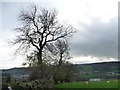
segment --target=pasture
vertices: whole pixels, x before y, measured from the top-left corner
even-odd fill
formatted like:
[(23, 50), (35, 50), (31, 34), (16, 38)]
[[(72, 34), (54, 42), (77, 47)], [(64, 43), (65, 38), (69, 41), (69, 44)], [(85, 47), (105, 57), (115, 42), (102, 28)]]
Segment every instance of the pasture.
[(62, 83), (55, 85), (55, 88), (118, 88), (118, 81), (114, 80), (110, 80), (112, 81), (107, 82), (109, 81), (103, 81), (97, 82), (99, 81), (95, 82), (97, 81), (92, 82), (88, 81), (88, 82), (83, 81), (85, 82), (72, 82), (66, 83)]

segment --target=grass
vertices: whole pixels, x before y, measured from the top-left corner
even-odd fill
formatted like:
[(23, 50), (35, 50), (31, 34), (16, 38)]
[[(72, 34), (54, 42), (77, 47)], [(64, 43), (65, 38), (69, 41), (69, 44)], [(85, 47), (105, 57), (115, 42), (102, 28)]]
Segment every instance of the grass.
[(88, 82), (88, 84), (87, 84), (84, 82), (77, 82), (63, 83), (55, 85), (55, 88), (118, 88), (118, 81), (112, 80), (112, 82), (111, 80), (108, 84), (107, 81), (93, 82)]

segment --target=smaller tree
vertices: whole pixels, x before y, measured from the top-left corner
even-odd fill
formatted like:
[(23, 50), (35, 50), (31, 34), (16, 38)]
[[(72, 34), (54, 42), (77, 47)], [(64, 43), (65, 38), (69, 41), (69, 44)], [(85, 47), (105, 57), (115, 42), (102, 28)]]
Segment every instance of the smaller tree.
[(70, 59), (69, 52), (69, 46), (67, 40), (63, 39), (59, 40), (57, 40), (57, 42), (55, 44), (57, 51), (57, 52), (59, 59), (59, 63), (58, 61), (59, 66), (61, 66), (63, 62), (63, 60), (66, 61), (64, 60)]
[(51, 52), (51, 56), (56, 59), (58, 66), (60, 66), (68, 59), (70, 59), (69, 49), (70, 51), (68, 43), (66, 39), (58, 39), (56, 42), (47, 44), (46, 46), (47, 50), (49, 50)]
[(56, 41), (57, 42), (47, 44), (46, 48), (48, 49), (46, 50), (49, 50), (51, 54), (51, 56), (54, 60), (55, 58), (57, 62), (57, 64), (55, 63), (56, 66), (55, 67), (54, 71), (53, 78), (55, 82), (56, 85), (58, 81), (64, 82), (63, 81), (67, 82), (70, 81), (71, 77), (73, 73), (73, 69), (72, 65), (73, 67), (72, 63), (70, 63), (66, 60), (70, 59), (70, 54), (69, 53), (70, 47), (69, 49), (68, 41), (65, 39), (60, 39)]

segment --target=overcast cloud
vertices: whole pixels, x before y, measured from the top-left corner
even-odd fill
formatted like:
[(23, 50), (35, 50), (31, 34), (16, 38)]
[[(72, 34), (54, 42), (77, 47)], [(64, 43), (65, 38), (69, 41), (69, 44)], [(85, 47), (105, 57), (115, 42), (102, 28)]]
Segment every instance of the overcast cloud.
[(71, 47), (71, 52), (76, 56), (82, 56), (80, 55), (86, 56), (84, 55), (99, 57), (104, 57), (102, 58), (107, 57), (116, 58), (117, 60), (118, 48), (118, 21), (117, 17), (112, 19), (108, 22), (105, 22), (105, 23), (100, 20), (101, 19), (93, 18), (91, 24), (88, 24), (90, 25), (80, 23), (80, 28), (79, 30), (75, 35), (71, 41), (70, 45)]

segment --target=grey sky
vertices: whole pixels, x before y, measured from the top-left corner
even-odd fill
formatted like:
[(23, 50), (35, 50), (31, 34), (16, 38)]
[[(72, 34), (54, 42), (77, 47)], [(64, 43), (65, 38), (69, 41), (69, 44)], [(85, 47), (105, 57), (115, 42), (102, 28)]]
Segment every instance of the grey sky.
[[(71, 54), (73, 57), (73, 63), (91, 63), (95, 62), (100, 61), (101, 58), (109, 57), (113, 59), (110, 60), (117, 60), (118, 48), (118, 37), (118, 32), (117, 9), (118, 0), (69, 0), (43, 0), (40, 2), (34, 2), (41, 7), (52, 8), (56, 8), (58, 11), (58, 19), (62, 22), (66, 22), (70, 24), (71, 24), (78, 29), (78, 32), (71, 38), (70, 43), (71, 50)], [(8, 68), (21, 66), (24, 57), (19, 55), (20, 56), (14, 56), (14, 52), (16, 48), (17, 47), (12, 47), (8, 45), (8, 41), (13, 38), (14, 38), (15, 32), (13, 32), (14, 27), (19, 27), (20, 23), (17, 18), (17, 17), (19, 13), (22, 8), (27, 9), (30, 3), (26, 2), (10, 2), (3, 0), (0, 3), (0, 7), (2, 7), (2, 8), (0, 16), (2, 15), (2, 29), (0, 29), (0, 63), (0, 68)], [(91, 57), (95, 57), (98, 59), (90, 58)], [(89, 57), (85, 57), (88, 56), (91, 56)], [(107, 59), (103, 60), (106, 61), (106, 60)], [(15, 0), (10, 0), (13, 1)], [(26, 0), (29, 1), (31, 0)], [(6, 56), (7, 53), (7, 58)]]
[[(71, 44), (71, 50), (73, 54), (74, 52), (74, 55), (78, 56), (83, 55), (83, 56), (85, 55), (97, 57), (107, 57), (116, 58), (117, 60), (118, 50), (118, 19), (116, 18), (111, 19), (110, 22), (106, 23), (102, 23), (99, 19), (93, 18), (92, 23), (89, 25), (82, 25), (83, 29), (82, 27), (78, 33), (76, 33), (76, 34), (72, 40), (71, 41), (70, 46)], [(80, 26), (81, 28), (81, 23)]]

